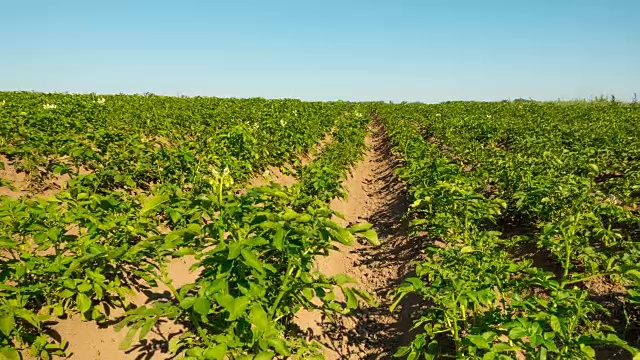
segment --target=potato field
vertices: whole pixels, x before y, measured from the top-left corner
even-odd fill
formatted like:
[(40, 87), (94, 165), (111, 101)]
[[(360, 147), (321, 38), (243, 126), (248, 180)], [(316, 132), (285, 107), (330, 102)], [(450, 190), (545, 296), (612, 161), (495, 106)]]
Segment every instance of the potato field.
[(35, 359), (208, 359), (215, 360), (324, 359), (640, 359), (640, 105), (611, 102), (454, 102), (439, 104), (325, 102), (142, 95), (86, 95), (0, 91), (0, 360)]

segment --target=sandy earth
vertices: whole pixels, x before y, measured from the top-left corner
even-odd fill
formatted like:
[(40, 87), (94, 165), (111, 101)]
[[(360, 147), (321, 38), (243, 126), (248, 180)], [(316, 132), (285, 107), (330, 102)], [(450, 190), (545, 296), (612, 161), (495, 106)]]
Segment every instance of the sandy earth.
[(325, 346), (325, 356), (326, 360), (349, 359), (391, 359), (392, 351), (405, 341), (402, 337), (410, 327), (410, 319), (403, 315), (398, 322), (398, 314), (391, 314), (388, 310), (390, 303), (387, 294), (408, 270), (408, 265), (416, 251), (409, 246), (409, 241), (404, 235), (406, 228), (401, 218), (407, 207), (402, 184), (398, 181), (393, 172), (395, 164), (382, 129), (374, 125), (372, 134), (367, 138), (368, 149), (363, 159), (353, 170), (344, 183), (349, 195), (347, 200), (337, 199), (331, 202), (331, 208), (344, 215), (346, 219), (340, 221), (345, 225), (366, 221), (372, 223), (379, 234), (382, 245), (376, 248), (364, 243), (349, 247), (341, 246), (339, 251), (332, 251), (328, 257), (318, 258), (318, 269), (328, 275), (344, 273), (358, 280), (358, 286), (370, 292), (379, 303), (378, 307), (365, 306), (352, 316), (337, 324), (321, 320), (319, 314), (306, 312), (298, 315), (297, 324), (303, 328), (310, 329), (315, 338)]
[[(393, 173), (394, 163), (382, 127), (375, 125), (371, 135), (367, 139), (368, 149), (363, 159), (353, 170), (344, 183), (349, 195), (347, 200), (336, 199), (330, 204), (333, 209), (345, 215), (346, 220), (339, 220), (345, 225), (365, 221), (372, 223), (379, 234), (382, 245), (376, 248), (364, 243), (334, 251), (329, 256), (318, 259), (318, 269), (328, 275), (343, 273), (348, 274), (359, 282), (358, 286), (370, 292), (380, 304), (378, 307), (366, 306), (350, 317), (337, 324), (323, 321), (317, 313), (301, 312), (296, 319), (297, 326), (308, 330), (312, 337), (324, 345), (326, 360), (347, 359), (391, 359), (391, 351), (406, 340), (401, 337), (408, 332), (410, 321), (403, 313), (391, 314), (388, 310), (390, 304), (387, 294), (409, 270), (407, 266), (417, 252), (404, 235), (406, 228), (401, 218), (406, 211), (404, 189)], [(166, 347), (169, 339), (183, 329), (179, 325), (168, 323), (159, 324), (145, 340), (134, 345), (133, 349), (123, 352), (117, 348), (126, 335), (126, 329), (117, 333), (111, 328), (99, 328), (94, 322), (82, 322), (79, 316), (58, 321), (52, 328), (60, 337), (69, 341), (68, 351), (72, 354), (71, 359), (129, 360), (134, 359), (170, 359)], [(198, 273), (188, 270), (195, 262), (192, 256), (176, 259), (169, 265), (169, 273), (177, 287), (196, 279)], [(277, 168), (270, 168), (268, 177), (260, 176), (250, 182), (250, 186), (259, 186), (272, 181), (288, 186), (296, 181), (293, 176), (285, 175)], [(158, 296), (168, 295), (167, 289), (161, 286), (138, 294), (133, 301), (139, 306)], [(303, 164), (310, 162), (316, 153), (330, 140), (324, 139), (312, 154), (300, 159)]]
[[(8, 196), (12, 198), (18, 198), (25, 196), (47, 199), (51, 198), (57, 194), (62, 189), (66, 188), (67, 184), (71, 177), (67, 174), (60, 175), (53, 174), (41, 184), (37, 185), (31, 182), (27, 174), (17, 170), (15, 165), (4, 155), (0, 155), (0, 162), (2, 162), (2, 166), (0, 166), (0, 179), (9, 181), (13, 189), (8, 186), (0, 186), (0, 196)], [(87, 174), (91, 172), (85, 168), (79, 168), (79, 174)]]
[(17, 198), (21, 196), (23, 192), (22, 189), (28, 186), (28, 180), (26, 174), (22, 172), (18, 172), (15, 167), (4, 155), (0, 155), (0, 160), (3, 164), (3, 166), (0, 166), (0, 179), (10, 181), (14, 189), (7, 186), (0, 186), (0, 196), (7, 196)]

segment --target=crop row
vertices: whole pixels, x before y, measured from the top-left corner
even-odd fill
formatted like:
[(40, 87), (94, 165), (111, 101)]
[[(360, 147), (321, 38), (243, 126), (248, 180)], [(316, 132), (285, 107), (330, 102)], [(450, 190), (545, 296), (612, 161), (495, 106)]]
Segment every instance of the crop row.
[[(199, 229), (178, 230), (181, 235), (175, 237), (187, 242), (197, 255), (201, 276), (197, 281), (172, 290), (177, 301), (172, 303), (162, 300), (130, 311), (120, 325), (129, 325), (128, 340), (139, 331), (142, 340), (148, 327), (164, 319), (187, 324), (190, 330), (173, 339), (169, 346), (175, 353), (186, 348), (186, 358), (199, 359), (270, 359), (277, 355), (294, 358), (322, 358), (318, 344), (304, 342), (293, 326), (294, 315), (301, 309), (319, 310), (326, 314), (345, 314), (358, 307), (360, 301), (372, 302), (370, 295), (351, 286), (352, 280), (342, 275), (327, 278), (313, 269), (316, 256), (327, 255), (329, 250), (335, 248), (334, 243), (352, 244), (357, 235), (376, 243), (377, 237), (369, 224), (357, 224), (349, 228), (343, 228), (330, 219), (334, 215), (325, 202), (338, 192), (340, 181), (346, 174), (348, 169), (362, 154), (368, 118), (343, 118), (336, 126), (333, 137), (341, 137), (342, 142), (330, 143), (313, 162), (301, 169), (301, 174), (311, 173), (292, 186), (284, 187), (277, 184), (249, 189), (247, 193), (239, 196), (230, 191), (218, 198), (213, 197), (187, 206), (203, 212), (203, 217), (212, 219)], [(346, 303), (337, 302), (336, 291), (341, 291)], [(337, 187), (315, 187), (309, 184), (338, 184)], [(171, 244), (171, 248), (181, 248), (187, 244)], [(326, 163), (326, 157), (335, 158), (334, 162)], [(184, 237), (184, 231), (193, 231), (190, 236)], [(317, 172), (310, 169), (324, 169)]]
[[(0, 149), (5, 167), (26, 176), (28, 184), (15, 184), (5, 179), (2, 186), (12, 189), (14, 197), (0, 196), (0, 354), (6, 359), (19, 359), (21, 350), (42, 358), (65, 354), (66, 341), (59, 342), (47, 335), (47, 320), (80, 314), (83, 319), (105, 324), (115, 320), (109, 316), (113, 307), (127, 310), (117, 329), (128, 327), (124, 349), (137, 338), (144, 339), (157, 322), (169, 320), (182, 325), (186, 331), (170, 340), (170, 352), (196, 359), (268, 359), (277, 355), (306, 358), (319, 354), (317, 346), (304, 340), (292, 325), (293, 315), (301, 308), (318, 308), (327, 313), (344, 313), (357, 306), (359, 298), (371, 300), (367, 293), (345, 286), (351, 280), (343, 276), (328, 278), (312, 271), (313, 257), (327, 253), (333, 242), (351, 243), (356, 235), (376, 240), (369, 224), (362, 224), (346, 229), (331, 221), (333, 213), (326, 207), (327, 193), (340, 194), (338, 187), (312, 189), (304, 184), (336, 184), (362, 151), (367, 118), (347, 116), (356, 106), (342, 103), (304, 103), (293, 100), (227, 100), (207, 98), (184, 99), (150, 96), (108, 96), (19, 93), (4, 93), (0, 113)], [(256, 171), (291, 160), (314, 145), (333, 126), (344, 142), (334, 164), (310, 165), (324, 170), (288, 188), (273, 184), (238, 194), (237, 188)], [(175, 288), (166, 267), (171, 259), (193, 253), (199, 259), (193, 270), (200, 272), (197, 281)], [(171, 298), (137, 308), (129, 299), (138, 290), (163, 283), (171, 291)], [(68, 182), (53, 198), (30, 196), (52, 186), (52, 179), (66, 175)], [(342, 288), (347, 304), (337, 302), (333, 290)]]
[[(640, 312), (633, 302), (638, 275), (640, 212), (638, 204), (640, 184), (640, 159), (638, 149), (640, 133), (633, 124), (640, 119), (640, 108), (633, 104), (504, 104), (452, 104), (417, 108), (421, 116), (414, 117), (423, 136), (440, 141), (456, 156), (473, 164), (474, 171), (481, 173), (492, 192), (508, 202), (507, 213), (501, 220), (503, 231), (509, 234), (517, 233), (518, 247), (538, 247), (538, 257), (546, 260), (545, 266), (562, 278), (588, 290), (612, 311), (617, 332), (636, 346), (640, 346)], [(452, 135), (457, 128), (457, 136)]]
[[(500, 109), (501, 104), (471, 104), (422, 105), (405, 104), (394, 106), (380, 106), (379, 110), (397, 153), (405, 162), (399, 173), (408, 183), (414, 202), (410, 209), (413, 231), (428, 234), (424, 255), (416, 266), (416, 276), (408, 279), (397, 289), (394, 308), (409, 294), (418, 294), (425, 302), (415, 324), (419, 331), (410, 345), (399, 350), (396, 356), (410, 359), (444, 357), (497, 359), (594, 358), (598, 352), (617, 347), (636, 355), (637, 351), (621, 338), (625, 335), (605, 322), (608, 310), (593, 298), (584, 283), (601, 278), (628, 286), (631, 291), (625, 296), (627, 305), (634, 301), (633, 279), (637, 277), (637, 249), (629, 234), (623, 235), (635, 215), (621, 205), (609, 204), (593, 209), (594, 203), (585, 201), (584, 188), (571, 189), (572, 182), (540, 184), (541, 176), (528, 183), (523, 172), (549, 176), (553, 165), (545, 167), (542, 160), (537, 168), (531, 163), (542, 157), (540, 134), (522, 130), (487, 131), (497, 126), (490, 120), (498, 115), (486, 111)], [(569, 206), (567, 212), (557, 211), (542, 220), (540, 214), (524, 211), (524, 199), (538, 197), (528, 209), (566, 203), (558, 192), (583, 196), (574, 201), (581, 206)], [(469, 128), (491, 140), (509, 135), (507, 144), (500, 140), (482, 144), (469, 144)], [(529, 244), (539, 247), (549, 264), (539, 263), (538, 258), (526, 253)], [(522, 187), (513, 192), (501, 179), (509, 179)], [(518, 134), (531, 136), (526, 144), (516, 145)], [(509, 163), (508, 156), (515, 162), (529, 156), (530, 163)], [(482, 150), (486, 148), (499, 149), (489, 155)], [(555, 128), (553, 124), (538, 124), (538, 127)], [(586, 146), (576, 139), (575, 149)], [(476, 127), (469, 125), (468, 118), (473, 118)], [(457, 135), (465, 140), (449, 141)], [(511, 118), (502, 123), (511, 124), (516, 121)], [(553, 153), (552, 147), (544, 145), (545, 149)], [(493, 168), (485, 167), (487, 163), (496, 164)], [(518, 110), (506, 107), (505, 112)]]
[(332, 127), (335, 117), (349, 107), (345, 104), (305, 103), (295, 100), (273, 100), (254, 99), (244, 100), (208, 98), (177, 98), (154, 96), (107, 96), (24, 93), (3, 93), (4, 104), (0, 108), (0, 133), (2, 137), (0, 152), (20, 170), (28, 175), (32, 190), (39, 190), (48, 185), (46, 180), (57, 175), (68, 174), (72, 176), (82, 169), (94, 175), (82, 178), (104, 192), (120, 189), (147, 189), (153, 184), (159, 183), (193, 187), (202, 183), (202, 177), (213, 176), (213, 170), (229, 168), (237, 181), (242, 181), (269, 165), (285, 163), (317, 142)]

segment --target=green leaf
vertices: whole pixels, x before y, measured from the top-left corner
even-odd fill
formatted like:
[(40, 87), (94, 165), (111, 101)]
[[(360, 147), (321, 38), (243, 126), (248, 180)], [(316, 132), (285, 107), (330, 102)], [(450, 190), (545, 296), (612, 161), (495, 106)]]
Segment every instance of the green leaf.
[(127, 350), (132, 347), (131, 346), (135, 335), (138, 329), (138, 328), (134, 327), (130, 327), (132, 328), (129, 328), (125, 337), (121, 343), (119, 347), (120, 350)]
[(257, 270), (261, 272), (261, 273), (264, 272), (263, 266), (261, 261), (260, 261), (256, 255), (255, 255), (250, 251), (246, 249), (242, 249), (241, 252), (242, 256), (245, 260), (244, 263)]
[(366, 301), (369, 304), (375, 304), (375, 300), (371, 294), (364, 290), (353, 288), (352, 291), (362, 299)]
[(78, 285), (77, 289), (81, 292), (87, 292), (92, 289), (92, 288), (91, 284), (84, 282), (82, 284)]
[(538, 360), (546, 360), (548, 355), (548, 351), (547, 350), (545, 347), (540, 347), (539, 351), (539, 355)]
[(356, 280), (353, 278), (345, 274), (339, 274), (334, 276), (331, 278), (335, 281), (336, 285), (341, 285), (349, 283), (356, 283)]
[(282, 339), (271, 339), (267, 341), (280, 355), (285, 356), (289, 356), (290, 354), (288, 347), (286, 345), (285, 341)]
[(35, 314), (31, 311), (24, 308), (19, 308), (21, 309), (15, 309), (14, 312), (14, 316), (22, 319), (28, 322), (36, 328), (40, 329), (41, 321), (36, 314)]
[(182, 215), (180, 212), (176, 211), (171, 211), (169, 214), (170, 217), (173, 223), (177, 223), (182, 219)]
[(15, 319), (13, 314), (9, 313), (0, 317), (0, 330), (8, 339), (10, 336), (12, 331), (15, 327)]
[(285, 192), (279, 191), (274, 191), (273, 194), (275, 196), (284, 199), (288, 199), (289, 197)]
[(261, 223), (260, 222), (260, 227), (264, 229), (277, 229), (283, 226), (278, 222), (270, 221), (266, 221)]
[(273, 239), (273, 245), (277, 250), (282, 251), (284, 247), (284, 239), (286, 234), (284, 228), (281, 227), (277, 229)]
[(375, 230), (371, 229), (369, 230), (368, 230), (358, 234), (359, 235), (363, 237), (373, 246), (378, 246), (381, 244), (380, 243), (377, 232)]
[(313, 299), (314, 295), (314, 293), (312, 289), (310, 288), (304, 288), (302, 292), (303, 296), (309, 301), (310, 301)]
[(550, 325), (553, 331), (557, 333), (560, 333), (562, 329), (561, 323), (559, 318), (557, 316), (553, 315), (551, 315), (550, 320)]
[(436, 356), (438, 353), (438, 342), (437, 340), (433, 340), (427, 345), (427, 349), (425, 355), (425, 359), (428, 360), (434, 360)]
[(345, 245), (351, 245), (355, 242), (353, 234), (346, 229), (342, 228), (340, 228), (340, 229), (334, 232), (334, 235), (339, 242)]
[(580, 348), (582, 352), (590, 358), (595, 358), (596, 352), (595, 354), (595, 350), (591, 347), (587, 345), (583, 344), (580, 344)]
[(307, 214), (303, 214), (301, 215), (295, 219), (296, 222), (301, 223), (307, 223), (311, 221), (312, 219), (311, 215)]
[(475, 251), (473, 246), (465, 246), (461, 248), (460, 251), (462, 254), (466, 253), (470, 253), (474, 251)]
[(510, 346), (509, 344), (503, 343), (497, 343), (492, 346), (491, 349), (492, 352), (498, 352), (515, 351), (520, 350), (520, 348), (515, 346)]
[(520, 327), (516, 327), (516, 328), (511, 329), (509, 333), (509, 338), (513, 339), (515, 340), (520, 339), (528, 335), (528, 333), (525, 329)]
[(262, 306), (258, 302), (252, 306), (250, 311), (249, 318), (250, 323), (254, 325), (259, 332), (264, 332), (268, 329), (270, 324), (267, 313)]
[(264, 351), (266, 352), (262, 352), (255, 356), (256, 357), (252, 360), (272, 360), (275, 355), (274, 353), (269, 351)]
[(20, 360), (21, 358), (19, 352), (15, 349), (7, 347), (2, 347), (4, 348), (0, 348), (0, 360)]
[(9, 249), (18, 249), (17, 243), (15, 242), (11, 239), (6, 237), (2, 237), (1, 239), (0, 237), (0, 248)]
[(282, 215), (282, 219), (286, 221), (289, 221), (294, 219), (298, 217), (299, 215), (299, 214), (291, 209), (286, 209), (284, 214)]
[(94, 287), (93, 288), (95, 292), (96, 298), (100, 300), (102, 300), (103, 296), (103, 290), (101, 286), (102, 285), (98, 283), (94, 283)]
[(342, 290), (347, 300), (347, 308), (351, 309), (355, 309), (358, 308), (358, 302), (357, 298), (351, 289), (347, 287), (343, 287)]
[(479, 335), (468, 335), (466, 338), (471, 341), (474, 345), (481, 349), (487, 349), (491, 348), (489, 343), (483, 336)]
[(373, 225), (367, 222), (363, 222), (363, 223), (356, 224), (350, 227), (349, 230), (351, 232), (355, 234), (356, 233), (358, 233), (366, 231), (372, 228), (374, 226)]
[(156, 208), (162, 204), (170, 200), (170, 199), (169, 195), (165, 194), (160, 194), (162, 195), (158, 195), (147, 198), (142, 204), (142, 209), (140, 213), (140, 214), (144, 216), (145, 215), (152, 210)]
[(181, 339), (178, 335), (174, 335), (169, 341), (168, 345), (168, 349), (169, 353), (174, 354), (176, 353), (180, 345)]
[(246, 310), (251, 300), (247, 297), (243, 297), (235, 298), (229, 294), (225, 294), (215, 297), (219, 304), (225, 308), (225, 310), (229, 312), (229, 316), (227, 321), (233, 321), (237, 319)]
[(633, 270), (628, 270), (626, 273), (626, 275), (630, 277), (636, 282), (640, 283), (640, 270), (631, 269)]
[(186, 310), (187, 309), (192, 308), (195, 303), (197, 299), (197, 297), (191, 296), (187, 296), (181, 300), (179, 305), (180, 305), (181, 308)]
[(211, 303), (210, 300), (204, 297), (198, 297), (193, 305), (193, 309), (199, 314), (203, 316), (207, 316), (209, 313), (211, 307)]
[(403, 347), (399, 347), (395, 354), (394, 353), (393, 357), (404, 357), (408, 355), (411, 350), (411, 348), (407, 346), (401, 346)]
[(86, 312), (91, 308), (92, 304), (91, 300), (86, 294), (82, 293), (78, 293), (76, 296), (76, 300), (78, 307), (78, 308), (81, 313), (85, 313)]
[(140, 341), (144, 340), (151, 329), (156, 323), (157, 319), (156, 317), (151, 317), (146, 320), (144, 324), (141, 328), (139, 335), (139, 339)]
[(228, 245), (229, 252), (227, 258), (228, 259), (230, 260), (235, 259), (239, 256), (240, 256), (242, 248), (242, 244), (238, 243), (232, 243)]
[(74, 280), (70, 279), (65, 279), (63, 283), (66, 288), (71, 289), (76, 289), (76, 282)]
[(210, 360), (223, 360), (227, 352), (227, 345), (225, 344), (219, 344), (211, 348), (206, 349), (203, 354), (205, 359)]

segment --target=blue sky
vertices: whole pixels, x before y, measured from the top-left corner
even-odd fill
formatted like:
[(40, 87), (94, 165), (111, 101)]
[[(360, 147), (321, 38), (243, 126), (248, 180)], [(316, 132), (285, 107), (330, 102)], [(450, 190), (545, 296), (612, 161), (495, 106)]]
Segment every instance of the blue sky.
[(379, 100), (436, 102), (446, 100), (497, 100), (509, 98), (568, 99), (610, 94), (629, 100), (635, 92), (640, 92), (640, 0), (476, 1), (379, 0), (270, 1), (164, 1), (160, 0), (64, 1), (21, 0), (2, 2), (0, 14), (0, 89), (73, 92), (182, 94), (233, 97), (290, 97), (314, 100)]

